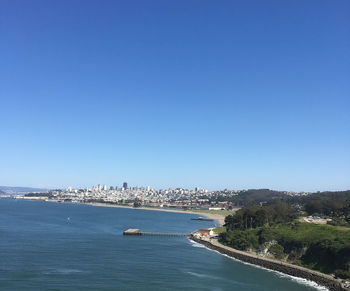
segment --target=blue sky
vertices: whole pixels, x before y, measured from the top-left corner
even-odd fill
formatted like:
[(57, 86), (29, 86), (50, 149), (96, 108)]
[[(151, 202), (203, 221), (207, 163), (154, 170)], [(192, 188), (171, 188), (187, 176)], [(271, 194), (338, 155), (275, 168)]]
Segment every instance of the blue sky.
[(174, 187), (201, 187), (211, 189), (271, 188), (285, 190), (341, 190), (350, 188), (350, 8), (350, 1), (191, 1), (67, 1), (29, 1), (3, 0), (0, 5), (0, 163), (0, 185), (58, 187), (92, 186), (96, 184), (119, 185), (125, 181), (132, 185), (150, 185), (157, 188)]

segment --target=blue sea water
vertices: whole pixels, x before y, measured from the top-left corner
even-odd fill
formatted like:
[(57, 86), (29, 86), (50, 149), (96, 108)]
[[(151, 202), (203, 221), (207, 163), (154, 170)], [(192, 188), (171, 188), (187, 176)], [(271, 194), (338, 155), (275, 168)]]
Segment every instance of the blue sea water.
[(324, 289), (316, 284), (240, 262), (217, 253), (191, 241), (186, 238), (144, 237), (123, 236), (122, 232), (128, 228), (138, 228), (144, 231), (177, 232), (190, 232), (198, 228), (214, 226), (212, 222), (191, 220), (195, 215), (142, 210), (90, 206), (86, 205), (7, 199), (0, 199), (0, 290), (179, 290), (309, 290)]

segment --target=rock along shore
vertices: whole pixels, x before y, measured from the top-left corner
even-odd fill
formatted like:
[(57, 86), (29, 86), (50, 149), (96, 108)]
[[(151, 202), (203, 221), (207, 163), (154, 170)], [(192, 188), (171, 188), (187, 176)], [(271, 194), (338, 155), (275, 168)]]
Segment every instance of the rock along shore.
[(215, 239), (208, 241), (199, 239), (192, 236), (190, 239), (196, 242), (204, 245), (209, 248), (217, 251), (221, 253), (245, 262), (260, 266), (269, 269), (281, 272), (289, 275), (306, 279), (318, 283), (318, 284), (327, 287), (331, 291), (340, 291), (349, 290), (342, 286), (342, 285), (339, 281), (328, 275), (315, 271), (302, 267), (266, 258), (264, 258), (228, 247), (221, 244)]

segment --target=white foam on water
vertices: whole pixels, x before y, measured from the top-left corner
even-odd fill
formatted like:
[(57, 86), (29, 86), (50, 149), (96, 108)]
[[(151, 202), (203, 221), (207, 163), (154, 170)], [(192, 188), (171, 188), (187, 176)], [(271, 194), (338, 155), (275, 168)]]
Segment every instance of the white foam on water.
[(217, 280), (221, 280), (221, 278), (219, 277), (214, 276), (206, 274), (202, 274), (194, 272), (188, 271), (189, 272), (185, 272), (193, 276), (201, 278), (208, 278)]
[(237, 262), (257, 268), (265, 270), (269, 272), (271, 272), (275, 273), (280, 277), (281, 277), (295, 281), (300, 284), (309, 286), (314, 288), (320, 291), (330, 291), (327, 287), (320, 285), (317, 283), (313, 281), (298, 277), (297, 277), (283, 273), (279, 271), (273, 270), (257, 265), (242, 261), (228, 255), (220, 253), (219, 251), (211, 249), (202, 244), (189, 240), (192, 242), (192, 246), (196, 247), (200, 247), (196, 245), (201, 245), (202, 247), (206, 249), (217, 253), (224, 256)]
[(189, 240), (190, 244), (194, 247), (201, 248), (207, 248), (207, 247), (201, 244), (191, 240)]

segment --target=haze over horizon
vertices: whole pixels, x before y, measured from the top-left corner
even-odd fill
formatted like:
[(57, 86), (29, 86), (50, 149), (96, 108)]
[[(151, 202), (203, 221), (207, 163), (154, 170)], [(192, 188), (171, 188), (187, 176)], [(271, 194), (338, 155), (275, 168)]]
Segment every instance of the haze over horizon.
[(1, 77), (0, 98), (0, 133), (0, 185), (52, 188), (90, 186), (99, 184), (120, 185), (125, 181), (132, 185), (160, 188), (176, 187), (218, 189), (241, 189), (264, 188), (293, 191), (350, 190), (350, 17), (350, 1), (294, 1), (289, 3), (278, 1), (223, 1), (218, 4), (211, 1), (85, 1), (3, 0), (0, 5)]

